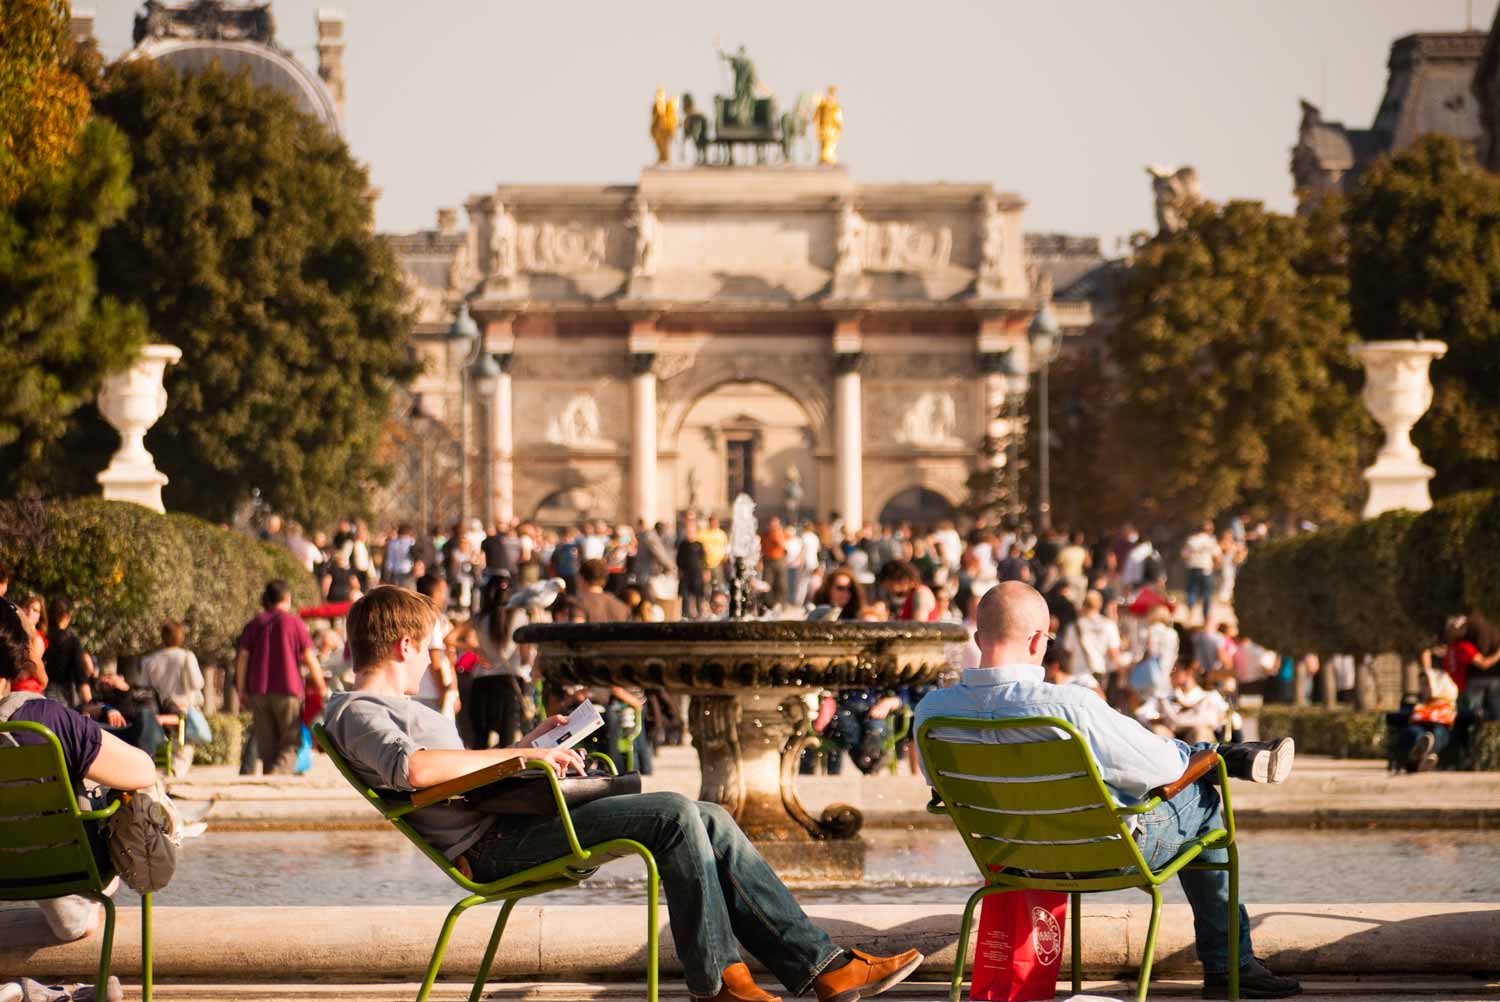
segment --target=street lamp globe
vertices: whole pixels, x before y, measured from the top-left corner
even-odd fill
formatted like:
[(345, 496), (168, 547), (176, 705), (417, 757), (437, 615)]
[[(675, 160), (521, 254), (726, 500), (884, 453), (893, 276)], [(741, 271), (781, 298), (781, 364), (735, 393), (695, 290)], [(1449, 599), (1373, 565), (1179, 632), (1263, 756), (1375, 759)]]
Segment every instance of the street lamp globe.
[(470, 374), (480, 395), (486, 397), (492, 395), (497, 385), (501, 370), (492, 352), (482, 352), (470, 370)]
[(447, 335), (451, 340), (471, 343), (479, 337), (479, 330), (469, 311), (467, 303), (463, 301)]
[(1041, 359), (1049, 359), (1060, 333), (1060, 327), (1057, 321), (1050, 302), (1045, 302), (1034, 316), (1029, 327), (1030, 344), (1035, 354)]

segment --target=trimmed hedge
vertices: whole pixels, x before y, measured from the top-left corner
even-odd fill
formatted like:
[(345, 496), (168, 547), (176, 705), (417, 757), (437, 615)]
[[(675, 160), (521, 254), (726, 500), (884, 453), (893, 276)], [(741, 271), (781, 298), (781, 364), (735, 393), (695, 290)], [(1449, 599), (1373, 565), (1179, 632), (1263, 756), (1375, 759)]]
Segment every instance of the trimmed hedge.
[(220, 713), (207, 716), (214, 739), (208, 744), (194, 745), (194, 765), (238, 765), (245, 730), (249, 726), (250, 718), (248, 714), (234, 714)]
[(254, 540), (242, 533), (220, 527), (189, 515), (169, 512), (167, 519), (182, 536), (192, 557), (194, 581), (189, 603), (183, 621), (187, 636), (186, 643), (205, 663), (227, 663), (232, 660), (236, 639), (244, 625), (260, 611), (259, 598), (270, 572), (269, 563)]
[(1350, 526), (1294, 536), (1260, 546), (1247, 560), (1236, 583), (1235, 608), (1243, 632), (1269, 647), (1286, 653), (1411, 654), (1440, 641), (1446, 618), (1461, 613), (1477, 613), (1500, 624), (1500, 564), (1489, 557), (1500, 552), (1500, 491), (1458, 494), (1421, 515), (1400, 509)]
[(266, 562), (266, 575), (255, 592), (256, 603), (267, 580), (280, 578), (290, 586), (293, 610), (315, 606), (322, 603), (321, 589), (312, 575), (285, 547), (270, 543), (259, 543), (259, 549)]
[(1358, 759), (1386, 759), (1386, 712), (1338, 710), (1275, 705), (1265, 705), (1258, 714), (1259, 738), (1263, 742), (1289, 736), (1295, 739), (1298, 753)]
[[(159, 625), (166, 619), (182, 620), (190, 604), (193, 586), (192, 554), (177, 529), (165, 517), (138, 505), (92, 498), (42, 504), (10, 501), (5, 517), (0, 517), (0, 556), (12, 569), (12, 592), (68, 597), (74, 603), (73, 628), (85, 646), (101, 657), (139, 655), (160, 646)], [(18, 537), (14, 530), (25, 523), (31, 527), (31, 538)]]
[(1475, 491), (1451, 496), (1415, 518), (1400, 546), (1397, 571), (1410, 620), (1428, 637), (1441, 638), (1447, 618), (1469, 607), (1465, 595), (1465, 566), (1470, 563), (1467, 550), (1469, 533), (1480, 510), (1491, 502), (1494, 496), (1491, 492)]

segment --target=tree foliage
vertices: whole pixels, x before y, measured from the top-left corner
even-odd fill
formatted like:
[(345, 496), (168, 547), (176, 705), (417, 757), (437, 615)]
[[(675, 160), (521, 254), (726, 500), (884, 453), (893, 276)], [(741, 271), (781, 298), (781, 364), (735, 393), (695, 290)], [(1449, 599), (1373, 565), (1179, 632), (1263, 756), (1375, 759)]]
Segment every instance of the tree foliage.
[[(103, 375), (125, 364), (146, 338), (141, 312), (98, 293), (93, 255), (101, 230), (120, 219), (130, 206), (129, 157), (124, 139), (111, 124), (95, 120), (84, 129), (76, 150), (56, 167), (36, 173), (14, 201), (0, 205), (0, 386), (0, 489), (10, 494), (25, 486), (42, 484), (55, 463), (55, 446), (80, 407), (94, 399)], [(90, 477), (102, 467), (95, 464), (84, 471)], [(91, 494), (98, 487), (86, 482), (84, 489)]]
[(70, 12), (67, 0), (3, 0), (0, 4), (0, 207), (13, 203), (37, 175), (62, 165), (75, 153), (82, 130), (90, 114), (88, 86), (80, 72), (80, 56), (70, 38)]
[(1432, 366), (1433, 405), (1414, 430), (1413, 439), (1436, 474), (1432, 486), (1437, 496), (1477, 487), (1500, 487), (1500, 320), (1500, 178), (1481, 169), (1453, 138), (1431, 134), (1394, 158), (1383, 159), (1364, 173), (1347, 209), (1351, 308), (1355, 326), (1366, 340), (1435, 338), (1448, 344), (1447, 354)]
[(170, 405), (147, 439), (161, 469), (172, 479), (163, 494), (169, 507), (224, 521), (257, 487), (270, 506), (316, 524), (354, 505), (380, 471), (372, 457), (393, 384), (411, 380), (418, 370), (405, 348), (408, 329), (397, 266), (388, 246), (373, 233), (369, 181), (340, 138), (280, 94), (210, 68), (184, 77), (143, 60), (112, 67), (96, 107), (129, 137), (138, 199), (125, 219), (102, 237), (97, 256), (103, 288), (142, 303), (155, 338), (180, 347), (184, 358), (166, 374)]
[(1336, 208), (1328, 204), (1308, 218), (1288, 217), (1266, 211), (1258, 202), (1198, 206), (1182, 231), (1160, 235), (1140, 247), (1124, 284), (1119, 327), (1111, 343), (1120, 378), (1119, 421), (1129, 437), (1131, 481), (1115, 486), (1137, 499), (1146, 516), (1181, 523), (1240, 509), (1262, 517), (1338, 522), (1351, 517), (1363, 492), (1361, 458), (1373, 449), (1373, 428), (1358, 398), (1361, 376), (1350, 351), (1354, 342), (1346, 299), (1347, 285)]

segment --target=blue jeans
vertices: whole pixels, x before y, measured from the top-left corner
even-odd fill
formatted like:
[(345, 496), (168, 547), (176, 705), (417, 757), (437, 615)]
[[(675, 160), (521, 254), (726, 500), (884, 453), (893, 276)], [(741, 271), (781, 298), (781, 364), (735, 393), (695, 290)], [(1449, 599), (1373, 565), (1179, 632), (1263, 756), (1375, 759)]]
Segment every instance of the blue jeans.
[(1210, 572), (1189, 568), (1187, 572), (1186, 587), (1186, 603), (1189, 613), (1196, 604), (1201, 604), (1205, 624), (1208, 620), (1213, 591)]
[[(1223, 825), (1220, 796), (1214, 783), (1205, 778), (1191, 785), (1176, 796), (1140, 818), (1136, 839), (1143, 857), (1153, 870), (1162, 867), (1176, 855), (1185, 843)], [(1225, 973), (1228, 969), (1228, 921), (1229, 879), (1227, 871), (1185, 870), (1179, 871), (1178, 878), (1193, 911), (1196, 951), (1205, 973)], [(1248, 916), (1241, 902), (1239, 925), (1239, 960), (1242, 967), (1253, 957)], [(1227, 851), (1223, 848), (1204, 851), (1198, 858), (1205, 862), (1222, 863), (1227, 861)], [(1216, 745), (1194, 745), (1194, 751)]]
[[(633, 839), (645, 845), (655, 857), (668, 904), (670, 925), (690, 993), (709, 998), (720, 992), (722, 971), (741, 960), (737, 940), (795, 995), (804, 994), (818, 975), (841, 959), (843, 952), (823, 930), (814, 925), (729, 814), (717, 804), (693, 801), (677, 793), (659, 792), (599, 799), (570, 811), (579, 843), (586, 846), (617, 838)], [(490, 881), (569, 854), (560, 819), (503, 818), (466, 855), (478, 881)]]

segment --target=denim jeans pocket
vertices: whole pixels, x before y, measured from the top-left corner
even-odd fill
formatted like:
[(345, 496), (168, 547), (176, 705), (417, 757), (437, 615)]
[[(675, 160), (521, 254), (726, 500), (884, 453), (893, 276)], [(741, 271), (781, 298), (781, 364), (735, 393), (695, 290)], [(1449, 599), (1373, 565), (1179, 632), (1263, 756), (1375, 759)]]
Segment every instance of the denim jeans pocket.
[(1169, 819), (1148, 814), (1139, 817), (1139, 825), (1135, 833), (1135, 840), (1144, 860), (1153, 871), (1164, 865), (1174, 855), (1175, 849), (1170, 843), (1171, 824)]

